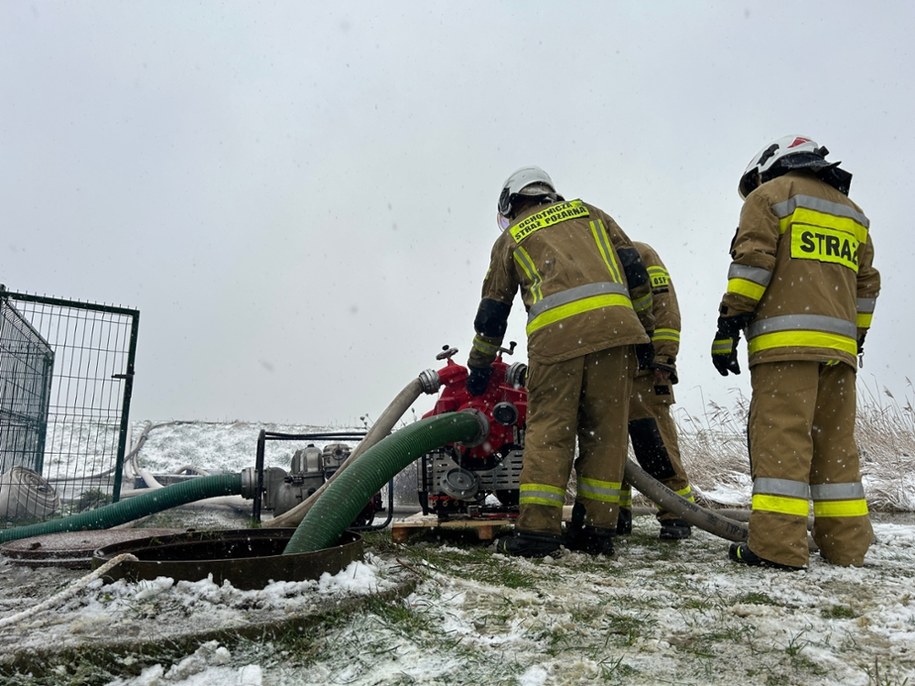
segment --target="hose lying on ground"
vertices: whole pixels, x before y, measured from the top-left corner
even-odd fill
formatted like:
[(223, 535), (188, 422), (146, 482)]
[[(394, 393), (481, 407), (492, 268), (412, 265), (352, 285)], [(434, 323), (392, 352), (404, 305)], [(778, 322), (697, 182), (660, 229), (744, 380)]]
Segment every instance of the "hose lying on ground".
[(624, 477), (641, 493), (657, 504), (661, 509), (675, 513), (691, 524), (727, 540), (741, 542), (748, 539), (748, 527), (742, 523), (709, 511), (685, 499), (655, 479), (633, 461), (627, 460)]
[[(641, 493), (653, 501), (662, 509), (675, 513), (691, 524), (712, 534), (731, 541), (744, 542), (748, 540), (749, 530), (747, 525), (718, 513), (701, 507), (683, 498), (652, 477), (643, 468), (628, 459), (625, 469), (625, 478)], [(817, 551), (818, 547), (808, 534), (808, 548), (812, 551)]]
[(0, 531), (0, 543), (59, 532), (105, 529), (144, 517), (148, 515), (195, 501), (219, 496), (238, 495), (242, 493), (242, 479), (240, 474), (220, 474), (201, 477), (153, 490), (152, 492), (66, 517)]
[(486, 430), (478, 414), (470, 412), (450, 412), (422, 419), (390, 435), (367, 450), (331, 483), (305, 515), (287, 544), (283, 554), (311, 552), (333, 546), (371, 496), (394, 476), (423, 454), (449, 443), (456, 442), (472, 443)]

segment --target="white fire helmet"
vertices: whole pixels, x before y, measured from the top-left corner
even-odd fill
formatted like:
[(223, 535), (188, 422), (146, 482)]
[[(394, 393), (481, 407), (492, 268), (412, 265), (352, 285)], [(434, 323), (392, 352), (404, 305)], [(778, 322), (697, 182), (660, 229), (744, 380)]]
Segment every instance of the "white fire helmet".
[(498, 200), (498, 224), (503, 231), (510, 223), (510, 218), (513, 213), (512, 202), (515, 196), (520, 195), (537, 197), (557, 193), (551, 177), (541, 168), (534, 166), (527, 166), (519, 169), (512, 173), (504, 183)]
[(827, 162), (825, 158), (829, 151), (807, 137), (793, 135), (781, 137), (754, 155), (741, 177), (738, 187), (739, 196), (744, 200), (758, 185), (789, 171), (797, 169), (806, 169), (820, 170), (838, 165), (840, 162)]

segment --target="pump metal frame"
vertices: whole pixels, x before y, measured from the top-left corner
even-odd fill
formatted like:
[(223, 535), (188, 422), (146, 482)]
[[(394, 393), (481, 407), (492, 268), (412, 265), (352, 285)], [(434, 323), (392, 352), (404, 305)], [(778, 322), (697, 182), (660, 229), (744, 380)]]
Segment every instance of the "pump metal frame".
[[(264, 490), (264, 480), (266, 441), (272, 441), (337, 440), (358, 440), (365, 437), (367, 431), (343, 432), (325, 432), (294, 434), (261, 430), (257, 442), (255, 468), (257, 485), (253, 499), (252, 514), (252, 524), (259, 527), (261, 515)], [(393, 518), (393, 502), (394, 482), (393, 477), (388, 483), (388, 496), (387, 517), (383, 523), (364, 526), (348, 527), (351, 531), (370, 531), (384, 529), (390, 524)]]

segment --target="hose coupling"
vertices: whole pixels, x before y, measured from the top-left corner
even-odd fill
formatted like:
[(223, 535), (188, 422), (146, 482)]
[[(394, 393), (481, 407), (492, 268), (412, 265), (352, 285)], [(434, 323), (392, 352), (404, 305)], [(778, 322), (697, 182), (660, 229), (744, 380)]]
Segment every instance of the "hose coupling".
[(465, 447), (472, 448), (482, 445), (486, 441), (489, 436), (490, 430), (490, 424), (486, 415), (481, 411), (474, 408), (467, 408), (460, 411), (464, 413), (470, 414), (476, 418), (480, 427), (480, 432), (476, 438), (469, 441), (463, 441), (462, 443)]
[(421, 372), (418, 377), (422, 391), (427, 394), (433, 394), (437, 392), (441, 386), (441, 382), (438, 373), (430, 368)]
[(527, 364), (520, 362), (513, 362), (508, 368), (506, 372), (506, 382), (510, 385), (516, 388), (520, 386), (525, 386), (528, 367)]
[(241, 472), (241, 496), (246, 499), (254, 499), (258, 489), (257, 471), (255, 467), (246, 467)]

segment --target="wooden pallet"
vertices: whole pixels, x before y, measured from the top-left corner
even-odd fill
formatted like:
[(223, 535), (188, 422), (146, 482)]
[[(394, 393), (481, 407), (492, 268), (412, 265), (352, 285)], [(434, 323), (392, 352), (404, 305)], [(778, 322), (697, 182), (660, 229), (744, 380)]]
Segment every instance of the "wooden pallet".
[(512, 527), (515, 520), (511, 518), (500, 518), (496, 519), (482, 518), (467, 518), (440, 520), (437, 515), (414, 515), (403, 520), (391, 523), (392, 541), (399, 543), (406, 542), (412, 534), (437, 530), (456, 532), (475, 532), (480, 541), (493, 541), (498, 530)]

